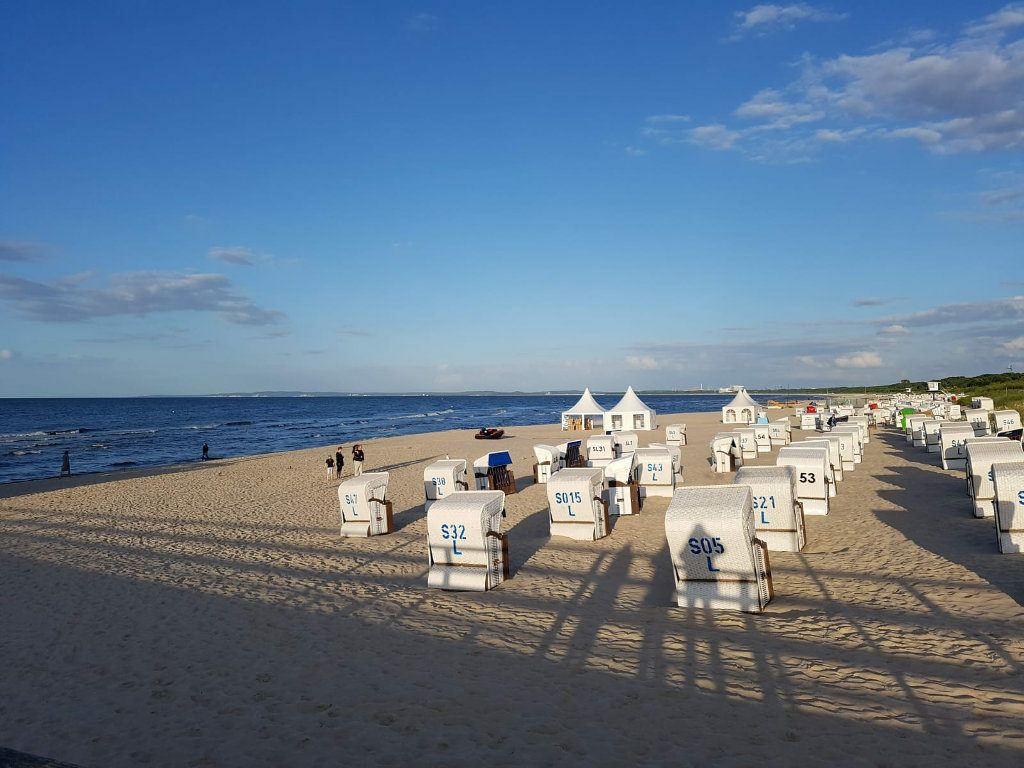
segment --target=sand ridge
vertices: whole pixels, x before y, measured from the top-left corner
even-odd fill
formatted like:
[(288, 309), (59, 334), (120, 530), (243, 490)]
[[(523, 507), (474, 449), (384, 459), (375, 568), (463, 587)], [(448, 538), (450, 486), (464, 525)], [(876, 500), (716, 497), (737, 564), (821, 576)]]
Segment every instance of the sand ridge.
[[(569, 435), (551, 426), (513, 427), (501, 442), (475, 441), (469, 431), (400, 436), (367, 442), (367, 471), (388, 470), (397, 531), (367, 540), (339, 539), (336, 482), (327, 481), (322, 461), (334, 446), (223, 461), (104, 482), (16, 484), (0, 502), (0, 607), (2, 611), (0, 745), (85, 765), (322, 765), (361, 761), (385, 765), (540, 764), (706, 763), (787, 765), (808, 758), (852, 765), (909, 765), (975, 761), (1018, 766), (1024, 755), (1024, 558), (996, 554), (992, 522), (972, 519), (961, 479), (891, 430), (873, 436), (863, 463), (845, 477), (828, 518), (808, 517), (808, 545), (802, 553), (772, 553), (776, 598), (759, 616), (676, 608), (664, 530), (665, 499), (649, 499), (639, 517), (618, 519), (609, 538), (587, 543), (548, 538), (545, 487), (532, 484), (533, 444), (563, 442)], [(471, 460), (498, 448), (511, 451), (520, 492), (507, 498), (512, 579), (490, 593), (428, 591), (422, 475), (425, 464), (446, 454)], [(689, 442), (682, 450), (685, 484), (732, 482), (732, 475), (714, 475), (706, 461), (719, 414), (659, 416), (659, 423), (687, 422)], [(664, 428), (641, 436), (641, 444), (664, 439)], [(774, 464), (776, 452), (753, 463)]]

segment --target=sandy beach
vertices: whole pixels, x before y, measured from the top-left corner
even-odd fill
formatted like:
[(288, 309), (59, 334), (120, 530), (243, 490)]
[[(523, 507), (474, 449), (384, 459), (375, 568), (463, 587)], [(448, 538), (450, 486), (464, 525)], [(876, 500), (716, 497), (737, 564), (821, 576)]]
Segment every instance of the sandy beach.
[[(467, 430), (366, 441), (367, 471), (389, 471), (396, 532), (366, 540), (338, 538), (337, 482), (325, 477), (324, 460), (332, 446), (109, 477), (85, 477), (0, 486), (0, 745), (85, 766), (473, 765), (482, 759), (493, 765), (793, 765), (805, 760), (860, 766), (1024, 765), (1024, 557), (997, 554), (992, 521), (972, 519), (962, 479), (892, 430), (873, 434), (863, 462), (841, 483), (829, 517), (808, 517), (808, 544), (802, 553), (771, 553), (775, 598), (761, 616), (676, 608), (663, 522), (668, 499), (650, 498), (638, 517), (616, 519), (611, 536), (589, 543), (549, 539), (545, 486), (532, 483), (533, 444), (567, 439), (557, 425), (510, 428), (502, 442), (475, 441)], [(512, 453), (519, 492), (506, 499), (512, 578), (490, 593), (453, 593), (426, 589), (427, 552), (422, 476), (425, 465), (446, 454), (469, 461), (499, 447)], [(688, 445), (682, 448), (685, 484), (731, 483), (734, 475), (715, 475), (707, 462), (709, 437), (721, 428), (717, 412), (659, 417), (660, 430), (641, 434), (641, 444), (664, 439), (665, 424), (687, 422)], [(778, 449), (752, 463), (774, 465)]]

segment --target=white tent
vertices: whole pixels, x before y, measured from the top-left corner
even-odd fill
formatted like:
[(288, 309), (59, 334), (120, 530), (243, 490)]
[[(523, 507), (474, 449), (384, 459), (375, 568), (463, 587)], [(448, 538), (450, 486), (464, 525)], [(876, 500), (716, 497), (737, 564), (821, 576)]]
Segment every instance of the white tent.
[(569, 410), (562, 412), (562, 430), (587, 430), (596, 428), (603, 429), (603, 419), (606, 409), (597, 403), (587, 387), (579, 401)]
[(722, 408), (722, 423), (737, 423), (750, 424), (756, 421), (757, 413), (761, 406), (748, 395), (745, 388), (741, 388), (731, 402)]
[(641, 401), (630, 386), (619, 402), (605, 414), (605, 430), (656, 430), (656, 412)]

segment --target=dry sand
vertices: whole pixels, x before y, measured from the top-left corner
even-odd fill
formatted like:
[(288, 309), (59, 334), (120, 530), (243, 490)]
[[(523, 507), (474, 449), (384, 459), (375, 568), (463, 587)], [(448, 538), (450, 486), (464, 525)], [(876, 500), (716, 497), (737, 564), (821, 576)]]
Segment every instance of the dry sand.
[[(828, 518), (809, 517), (805, 552), (771, 554), (776, 597), (762, 616), (676, 608), (663, 524), (668, 499), (650, 499), (639, 517), (616, 520), (611, 536), (591, 544), (548, 538), (545, 487), (532, 484), (532, 444), (567, 439), (557, 426), (514, 427), (502, 442), (474, 441), (467, 430), (369, 441), (366, 469), (391, 471), (388, 495), (395, 503), (396, 533), (367, 540), (339, 539), (336, 481), (327, 482), (323, 462), (330, 447), (203, 464), (112, 479), (94, 477), (9, 485), (0, 491), (0, 745), (88, 766), (167, 766), (472, 765), (483, 759), (494, 765), (793, 765), (808, 759), (846, 765), (1024, 765), (1024, 556), (997, 555), (992, 521), (972, 519), (961, 479), (891, 430), (872, 437), (863, 463), (842, 482)], [(507, 499), (512, 578), (494, 591), (480, 594), (427, 590), (422, 468), (445, 453), (471, 460), (498, 447), (511, 451), (520, 492)], [(732, 482), (708, 468), (708, 441), (720, 427), (715, 413), (659, 418), (688, 423), (689, 444), (682, 449), (686, 484)], [(775, 453), (754, 463), (774, 464)]]

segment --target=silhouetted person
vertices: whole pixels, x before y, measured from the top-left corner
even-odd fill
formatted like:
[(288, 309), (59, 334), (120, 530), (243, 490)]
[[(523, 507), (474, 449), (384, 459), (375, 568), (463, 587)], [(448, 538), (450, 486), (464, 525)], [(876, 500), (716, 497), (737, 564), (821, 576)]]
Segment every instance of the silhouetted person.
[(202, 460), (205, 461), (209, 459), (209, 448), (208, 444), (204, 441), (202, 448)]
[(70, 463), (69, 450), (64, 450), (62, 460), (62, 465), (60, 473), (61, 477), (66, 475), (69, 476), (71, 475)]
[(338, 475), (339, 479), (342, 475), (344, 464), (344, 457), (342, 451), (342, 446), (338, 446), (335, 455), (337, 477)]

